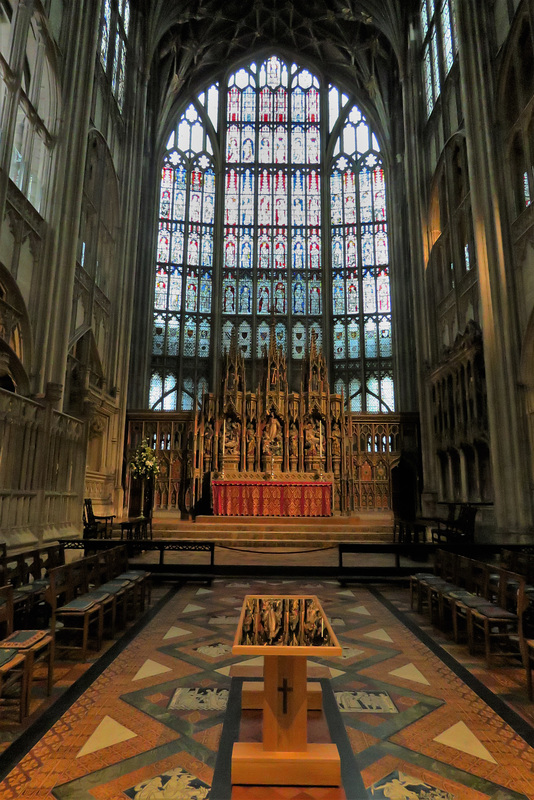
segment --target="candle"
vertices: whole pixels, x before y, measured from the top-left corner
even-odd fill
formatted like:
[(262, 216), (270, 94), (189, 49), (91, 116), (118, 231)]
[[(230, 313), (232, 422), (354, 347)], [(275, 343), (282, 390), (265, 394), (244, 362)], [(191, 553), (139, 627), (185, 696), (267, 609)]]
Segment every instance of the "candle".
[(223, 423), (223, 429), (222, 448), (222, 456), (224, 460), (225, 448), (225, 427), (226, 421), (224, 418)]
[(319, 421), (319, 434), (320, 432), (319, 441), (319, 454), (322, 461), (322, 424), (320, 420)]

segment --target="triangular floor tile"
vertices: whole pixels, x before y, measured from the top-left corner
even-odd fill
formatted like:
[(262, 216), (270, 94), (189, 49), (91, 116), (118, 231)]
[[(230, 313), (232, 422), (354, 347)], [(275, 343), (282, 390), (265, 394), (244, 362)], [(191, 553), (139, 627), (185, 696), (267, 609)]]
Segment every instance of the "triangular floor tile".
[(348, 610), (352, 613), (360, 614), (361, 615), (371, 616), (370, 612), (363, 606), (358, 606), (350, 609)]
[(170, 668), (152, 660), (148, 659), (142, 666), (138, 671), (132, 680), (136, 681), (145, 678), (150, 677), (167, 672), (172, 670)]
[(464, 722), (460, 721), (433, 739), (436, 742), (448, 746), (467, 754), (472, 755), (497, 765), (497, 763), (494, 758)]
[(426, 678), (413, 663), (409, 663), (409, 664), (389, 672), (388, 674), (392, 676), (427, 685), (431, 685)]
[(77, 755), (78, 758), (109, 746), (121, 743), (138, 735), (108, 716), (106, 715), (86, 742)]
[(330, 673), (332, 678), (335, 678), (341, 675), (344, 675), (345, 673), (346, 672), (330, 667)]
[(180, 637), (191, 633), (191, 631), (179, 627), (173, 626), (167, 631), (168, 632), (164, 635), (163, 639), (167, 639), (171, 638)]
[(370, 638), (388, 642), (393, 642), (393, 641), (387, 632), (383, 629), (377, 629), (377, 630), (370, 632), (364, 634), (364, 636)]
[(352, 591), (350, 590), (339, 590), (337, 594), (341, 596), (348, 597), (354, 597), (354, 595)]
[(190, 613), (196, 611), (204, 610), (204, 607), (202, 606), (197, 605), (193, 604), (189, 604), (183, 609), (183, 613)]
[[(331, 679), (345, 674), (345, 672), (331, 667), (326, 666), (326, 668), (330, 670)], [(325, 665), (319, 664), (320, 663), (308, 659), (307, 664), (308, 668), (311, 667), (318, 667), (324, 669)]]
[(196, 595), (205, 594), (209, 594), (213, 592), (214, 591), (210, 589), (206, 589), (201, 587), (197, 590)]
[(241, 665), (240, 666), (246, 665), (247, 666), (263, 666), (264, 662), (264, 656), (259, 656), (249, 659), (245, 659), (241, 661), (237, 662), (233, 665), (228, 665), (224, 667), (216, 669), (215, 671), (220, 674), (227, 676), (229, 677), (231, 666)]

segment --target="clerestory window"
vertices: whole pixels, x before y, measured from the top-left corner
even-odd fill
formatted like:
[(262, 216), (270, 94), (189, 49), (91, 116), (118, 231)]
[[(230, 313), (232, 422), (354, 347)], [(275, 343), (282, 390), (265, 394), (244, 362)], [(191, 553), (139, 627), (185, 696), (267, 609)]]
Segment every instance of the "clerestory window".
[(223, 84), (215, 83), (189, 102), (168, 139), (162, 165), (155, 277), (153, 344), (149, 404), (152, 409), (190, 409), (211, 386), (213, 359), (219, 359), (235, 339), (244, 356), (250, 389), (259, 381), (263, 354), (272, 330), (287, 358), (290, 387), (299, 390), (302, 363), (313, 335), (329, 359), (336, 392), (343, 392), (351, 410), (366, 412), (394, 411), (388, 230), (385, 177), (379, 143), (360, 109), (340, 89), (324, 83), (308, 69), (274, 55), (234, 70)]
[(427, 116), (431, 115), (444, 83), (453, 65), (457, 52), (458, 46), (454, 8), (452, 0), (422, 0), (421, 7), (421, 21), (423, 41), (423, 70)]
[(100, 33), (100, 61), (103, 69), (109, 79), (114, 97), (121, 112), (124, 105), (126, 78), (126, 61), (127, 47), (130, 19), (130, 0), (103, 0)]

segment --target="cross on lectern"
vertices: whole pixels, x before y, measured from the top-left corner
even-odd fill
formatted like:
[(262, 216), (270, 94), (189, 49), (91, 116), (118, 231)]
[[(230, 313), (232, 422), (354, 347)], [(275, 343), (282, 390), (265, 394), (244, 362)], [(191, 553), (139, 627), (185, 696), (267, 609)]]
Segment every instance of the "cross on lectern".
[(282, 687), (278, 687), (278, 692), (283, 692), (283, 713), (286, 714), (287, 712), (287, 705), (288, 693), (293, 691), (292, 687), (288, 687), (288, 683), (287, 678), (284, 678)]

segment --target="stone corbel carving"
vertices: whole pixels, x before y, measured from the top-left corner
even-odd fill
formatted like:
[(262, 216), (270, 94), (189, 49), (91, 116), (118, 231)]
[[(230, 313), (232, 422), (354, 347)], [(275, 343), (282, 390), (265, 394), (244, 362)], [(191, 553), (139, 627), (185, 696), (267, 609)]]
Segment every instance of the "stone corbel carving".
[(106, 427), (104, 418), (96, 413), (96, 409), (93, 410), (93, 415), (90, 417), (88, 427), (88, 433), (89, 439), (94, 439), (103, 436)]

